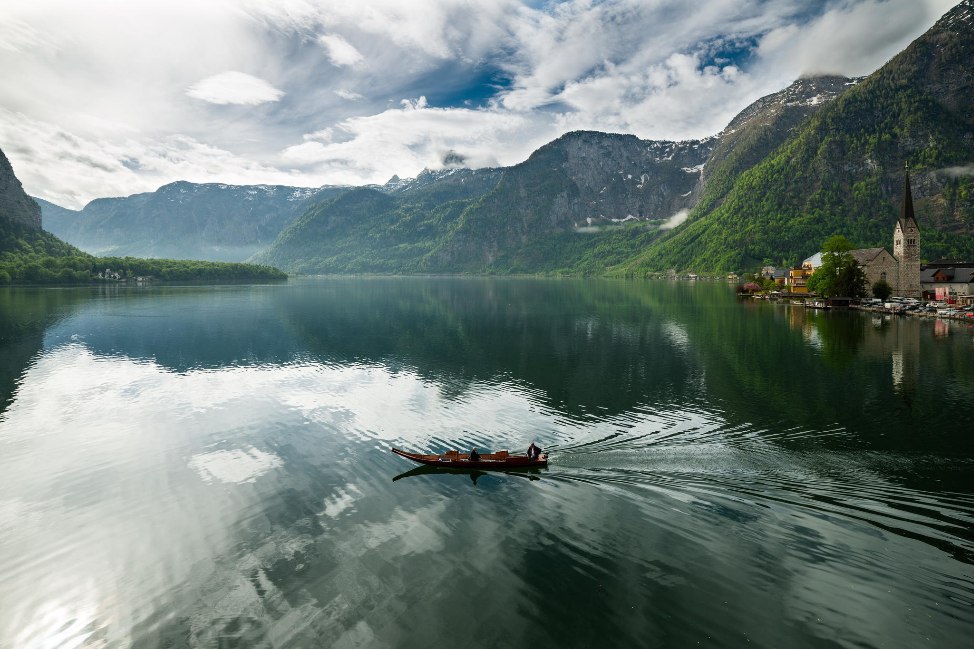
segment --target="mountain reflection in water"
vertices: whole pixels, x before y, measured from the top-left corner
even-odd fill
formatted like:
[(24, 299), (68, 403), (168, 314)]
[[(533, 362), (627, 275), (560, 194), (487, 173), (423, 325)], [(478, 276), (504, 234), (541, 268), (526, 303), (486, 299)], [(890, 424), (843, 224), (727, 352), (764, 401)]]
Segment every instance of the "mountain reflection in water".
[[(393, 278), (291, 281), (287, 286), (0, 289), (0, 470), (5, 482), (0, 494), (0, 647), (643, 646), (964, 646), (974, 631), (974, 494), (970, 482), (974, 445), (964, 420), (974, 397), (974, 330), (968, 325), (737, 302), (726, 285), (576, 280)], [(551, 452), (549, 468), (523, 472), (453, 472), (413, 466), (388, 451), (393, 445), (419, 451), (524, 448), (533, 440)]]

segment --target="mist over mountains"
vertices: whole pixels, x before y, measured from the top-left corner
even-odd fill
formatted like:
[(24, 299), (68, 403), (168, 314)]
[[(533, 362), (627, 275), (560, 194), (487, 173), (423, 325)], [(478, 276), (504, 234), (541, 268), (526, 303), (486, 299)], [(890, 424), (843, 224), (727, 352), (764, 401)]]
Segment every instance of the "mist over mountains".
[(569, 133), (544, 146), (519, 165), (493, 169), (448, 168), (380, 186), (306, 188), (175, 183), (146, 194), (93, 201), (79, 212), (42, 202), (44, 228), (84, 250), (100, 254), (255, 261), (298, 273), (566, 273), (642, 275), (671, 268), (718, 272), (793, 263), (814, 252), (828, 235), (843, 234), (859, 247), (888, 246), (899, 203), (904, 164), (909, 163), (924, 258), (974, 257), (974, 15), (971, 0), (963, 1), (883, 68), (863, 79), (828, 76), (804, 78), (744, 109), (719, 135), (699, 141), (667, 142), (591, 131)]
[(267, 185), (245, 186), (176, 182), (164, 186), (155, 191), (121, 198), (103, 198), (92, 201), (80, 211), (68, 210), (37, 198), (43, 210), (44, 226), (48, 231), (92, 254), (107, 255), (228, 261), (242, 261), (272, 243), (279, 233), (309, 206), (336, 193), (340, 188), (326, 187), (315, 189)]

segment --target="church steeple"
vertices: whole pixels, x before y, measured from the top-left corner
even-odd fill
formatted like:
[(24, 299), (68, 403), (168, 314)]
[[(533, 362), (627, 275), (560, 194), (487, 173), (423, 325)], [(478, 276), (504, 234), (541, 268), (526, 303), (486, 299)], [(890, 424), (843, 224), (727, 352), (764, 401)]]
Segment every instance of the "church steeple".
[(900, 217), (899, 222), (902, 228), (905, 232), (912, 221), (912, 227), (918, 229), (918, 225), (915, 218), (909, 173), (909, 167), (907, 162), (905, 168), (903, 198), (901, 206)]
[(922, 294), (919, 280), (920, 268), (920, 232), (918, 224), (915, 218), (909, 174), (909, 169), (907, 164), (904, 179), (904, 192), (901, 207), (900, 216), (894, 228), (894, 240), (893, 255), (898, 265), (898, 281), (894, 291), (896, 295), (919, 298)]

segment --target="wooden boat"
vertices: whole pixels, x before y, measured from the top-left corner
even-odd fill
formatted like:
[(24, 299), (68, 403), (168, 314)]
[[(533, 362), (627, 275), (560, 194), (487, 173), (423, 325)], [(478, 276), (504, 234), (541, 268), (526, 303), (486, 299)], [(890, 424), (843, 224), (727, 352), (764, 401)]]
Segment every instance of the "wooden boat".
[(451, 468), (491, 470), (503, 470), (536, 467), (545, 467), (548, 463), (548, 455), (543, 453), (534, 460), (525, 455), (511, 455), (507, 450), (481, 454), (478, 460), (471, 461), (469, 454), (462, 454), (454, 449), (443, 454), (421, 454), (408, 452), (392, 447), (392, 452), (400, 456), (424, 465)]

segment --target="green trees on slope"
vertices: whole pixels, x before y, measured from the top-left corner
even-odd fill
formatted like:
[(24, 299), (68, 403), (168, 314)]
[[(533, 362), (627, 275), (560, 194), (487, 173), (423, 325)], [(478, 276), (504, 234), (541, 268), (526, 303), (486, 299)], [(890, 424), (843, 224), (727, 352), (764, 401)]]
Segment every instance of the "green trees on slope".
[(98, 281), (98, 274), (110, 268), (121, 280), (140, 276), (167, 281), (262, 280), (284, 279), (287, 275), (275, 268), (238, 263), (170, 260), (166, 259), (112, 258), (102, 258), (89, 255), (45, 232), (11, 226), (0, 229), (0, 284), (82, 284)]

